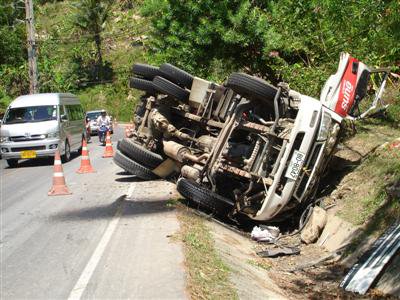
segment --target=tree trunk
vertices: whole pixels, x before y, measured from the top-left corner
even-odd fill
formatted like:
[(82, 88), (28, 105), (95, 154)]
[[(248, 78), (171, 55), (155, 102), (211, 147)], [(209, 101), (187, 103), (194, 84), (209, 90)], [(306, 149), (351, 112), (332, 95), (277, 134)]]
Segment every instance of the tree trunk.
[(101, 37), (99, 32), (96, 32), (94, 38), (96, 46), (96, 52), (97, 50), (96, 57), (96, 76), (98, 80), (102, 80), (102, 73), (103, 63), (101, 49)]

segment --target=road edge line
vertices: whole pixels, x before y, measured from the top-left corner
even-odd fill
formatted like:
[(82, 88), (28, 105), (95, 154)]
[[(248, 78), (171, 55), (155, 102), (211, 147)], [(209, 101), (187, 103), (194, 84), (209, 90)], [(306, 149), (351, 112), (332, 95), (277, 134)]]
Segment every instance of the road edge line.
[[(123, 211), (123, 202), (121, 202), (113, 218), (108, 225), (102, 236), (100, 241), (96, 248), (85, 267), (78, 280), (71, 291), (68, 297), (68, 300), (80, 300), (87, 287), (94, 272), (103, 255), (108, 244), (115, 230), (122, 215)], [(130, 187), (129, 192), (133, 192)], [(126, 194), (123, 199), (127, 198)]]

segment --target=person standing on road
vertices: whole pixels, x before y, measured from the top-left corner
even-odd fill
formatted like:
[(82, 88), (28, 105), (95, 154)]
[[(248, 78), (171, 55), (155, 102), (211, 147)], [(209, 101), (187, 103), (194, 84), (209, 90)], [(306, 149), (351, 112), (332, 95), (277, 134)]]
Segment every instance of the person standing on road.
[[(103, 109), (102, 111), (101, 109), (101, 114), (97, 119), (97, 124), (99, 128), (102, 126), (106, 126), (108, 130), (109, 129), (111, 124), (111, 120), (109, 116), (108, 116), (106, 111)], [(101, 142), (101, 133), (99, 129), (99, 139)]]

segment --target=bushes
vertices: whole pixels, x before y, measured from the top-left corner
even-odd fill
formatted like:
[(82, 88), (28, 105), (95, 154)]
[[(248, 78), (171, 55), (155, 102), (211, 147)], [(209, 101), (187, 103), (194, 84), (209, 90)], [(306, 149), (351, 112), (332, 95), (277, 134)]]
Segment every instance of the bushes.
[(336, 69), (340, 51), (345, 51), (373, 66), (392, 66), (395, 71), (400, 69), (400, 3), (396, 0), (387, 1), (379, 0), (344, 1), (338, 0), (316, 1), (304, 1), (286, 0), (265, 2), (261, 1), (239, 0), (228, 1), (196, 0), (181, 1), (169, 0), (145, 0), (141, 13), (152, 21), (152, 29), (148, 57), (154, 63), (169, 61), (195, 74), (222, 79), (233, 69), (239, 69), (265, 77), (274, 83), (283, 80), (290, 82), (293, 87), (304, 93), (317, 96), (322, 88), (322, 82)]
[(85, 110), (92, 110), (102, 108), (107, 108), (108, 112), (119, 121), (130, 121), (133, 115), (133, 111), (140, 93), (140, 92), (129, 88), (128, 81), (117, 80), (113, 83), (99, 85), (80, 90), (77, 94)]
[(392, 125), (398, 128), (400, 127), (400, 82), (395, 82), (387, 87), (385, 92), (386, 96), (386, 100), (385, 101), (390, 104), (390, 105), (387, 110), (387, 117), (388, 121), (392, 123)]

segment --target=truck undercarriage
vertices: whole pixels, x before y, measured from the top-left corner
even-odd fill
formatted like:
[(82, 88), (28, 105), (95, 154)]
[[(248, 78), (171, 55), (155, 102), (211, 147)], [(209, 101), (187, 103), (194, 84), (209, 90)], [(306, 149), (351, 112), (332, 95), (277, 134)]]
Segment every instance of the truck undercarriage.
[[(234, 218), (239, 215), (245, 215), (253, 220), (266, 221), (289, 218), (298, 207), (313, 201), (320, 177), (326, 168), (337, 143), (343, 119), (366, 94), (365, 73), (371, 71), (359, 61), (354, 74), (354, 59), (348, 55), (341, 57), (338, 73), (331, 77), (324, 88), (320, 101), (292, 90), (284, 82), (275, 87), (262, 79), (242, 73), (234, 73), (221, 85), (195, 77), (169, 64), (163, 65), (159, 68), (142, 65), (133, 66), (136, 77), (131, 80), (131, 87), (146, 91), (135, 112), (135, 129), (130, 141), (120, 141), (119, 148), (121, 155), (128, 154), (125, 144), (141, 149), (141, 156), (131, 155), (130, 159), (149, 169), (153, 175), (166, 178), (174, 174), (179, 176), (177, 184), (178, 190), (182, 195), (207, 210)], [(335, 91), (348, 86), (344, 81), (349, 68), (353, 71), (352, 75), (360, 73), (357, 88), (338, 97)], [(155, 162), (150, 165), (147, 158), (152, 155)], [(334, 108), (342, 102), (341, 110)], [(384, 90), (379, 89), (379, 98)], [(124, 167), (117, 158), (116, 163)]]

